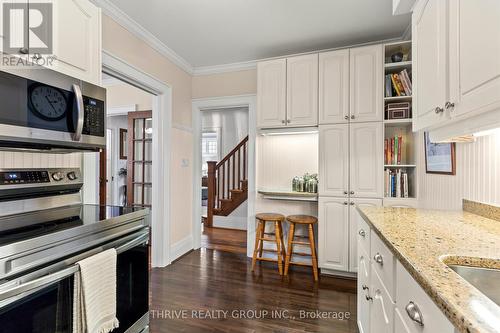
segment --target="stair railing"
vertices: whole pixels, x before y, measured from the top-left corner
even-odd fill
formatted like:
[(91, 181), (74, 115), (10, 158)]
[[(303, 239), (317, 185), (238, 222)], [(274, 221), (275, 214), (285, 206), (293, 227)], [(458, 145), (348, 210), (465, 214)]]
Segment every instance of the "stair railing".
[(227, 200), (231, 198), (231, 190), (242, 190), (242, 181), (247, 180), (248, 154), (248, 135), (229, 153), (219, 162), (211, 161), (207, 162), (208, 166), (208, 187), (207, 216), (206, 225), (210, 227), (213, 225), (213, 218), (215, 211), (222, 209), (222, 200)]

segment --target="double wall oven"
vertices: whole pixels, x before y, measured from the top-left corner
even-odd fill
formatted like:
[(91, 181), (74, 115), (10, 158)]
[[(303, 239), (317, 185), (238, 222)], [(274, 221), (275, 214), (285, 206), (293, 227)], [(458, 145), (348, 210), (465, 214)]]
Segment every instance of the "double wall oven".
[(149, 316), (148, 311), (148, 275), (149, 211), (141, 208), (88, 205), (82, 204), (80, 191), (82, 184), (80, 169), (20, 169), (16, 170), (0, 170), (0, 324), (0, 333), (68, 333), (72, 332), (74, 274), (78, 271), (77, 261), (113, 247), (117, 252), (117, 315), (120, 325), (113, 332), (139, 333), (148, 331)]
[(106, 131), (106, 89), (54, 71), (46, 68), (37, 69), (4, 69), (0, 74), (0, 147), (12, 149), (63, 150), (91, 150), (95, 151), (105, 147), (106, 143), (105, 135)]

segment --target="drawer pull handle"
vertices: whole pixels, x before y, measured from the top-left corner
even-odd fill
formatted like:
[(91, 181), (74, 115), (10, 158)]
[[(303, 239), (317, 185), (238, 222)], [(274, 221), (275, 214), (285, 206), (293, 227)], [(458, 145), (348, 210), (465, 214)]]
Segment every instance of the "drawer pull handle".
[(367, 295), (365, 297), (367, 301), (372, 301), (373, 299), (371, 296)]
[(358, 234), (363, 237), (367, 236), (366, 235), (366, 232), (362, 229), (360, 230), (359, 230)]
[(382, 254), (381, 256), (378, 252), (373, 258), (375, 261), (376, 262), (381, 265), (383, 265), (383, 259)]
[(368, 286), (364, 285), (362, 285), (362, 289), (364, 290), (368, 290), (369, 289)]
[(410, 301), (405, 308), (407, 313), (411, 320), (412, 320), (417, 323), (421, 326), (424, 326), (423, 320), (423, 316), (420, 310), (416, 304), (412, 301)]

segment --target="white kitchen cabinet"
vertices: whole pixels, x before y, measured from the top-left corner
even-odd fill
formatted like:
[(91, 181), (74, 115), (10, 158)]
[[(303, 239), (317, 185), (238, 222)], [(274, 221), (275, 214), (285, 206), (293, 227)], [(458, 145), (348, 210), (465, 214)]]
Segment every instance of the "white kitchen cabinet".
[(318, 54), (311, 54), (302, 56), (292, 57), (287, 59), (287, 90), (286, 97), (287, 101), (286, 105), (287, 125), (295, 127), (306, 126), (318, 126)]
[(54, 54), (56, 58), (54, 65), (54, 69), (65, 74), (96, 84), (100, 84), (102, 67), (101, 54), (101, 10), (88, 0), (66, 0), (64, 1), (54, 1)]
[(384, 116), (383, 103), (384, 89), (383, 84), (384, 80), (383, 63), (383, 45), (368, 46), (350, 49), (350, 116), (351, 122), (382, 121)]
[(287, 63), (286, 59), (278, 59), (258, 63), (257, 69), (258, 73), (257, 88), (257, 126), (260, 128), (265, 128), (286, 127), (286, 93), (287, 85), (286, 81)]
[(340, 197), (348, 195), (349, 183), (349, 124), (338, 124), (336, 125), (320, 125), (319, 138), (319, 178), (319, 196), (333, 196)]
[(394, 310), (395, 306), (387, 292), (379, 276), (372, 269), (371, 271), (369, 292), (371, 297), (370, 312), (370, 332), (380, 332), (389, 333), (394, 332)]
[[(356, 207), (378, 207), (382, 206), (382, 199), (366, 199), (352, 198), (350, 201), (349, 226), (349, 272), (358, 272), (358, 241), (359, 233), (358, 226), (363, 219), (358, 211)], [(369, 233), (369, 230), (365, 231)]]
[(349, 56), (350, 52), (347, 48), (346, 50), (341, 50), (322, 53), (319, 54), (319, 124), (328, 124), (345, 123), (349, 122)]
[(383, 198), (383, 156), (384, 152), (383, 141), (383, 123), (357, 123), (350, 125), (350, 194), (355, 197), (370, 198)]
[(361, 246), (358, 255), (358, 263), (357, 290), (358, 294), (357, 301), (357, 320), (358, 326), (360, 333), (370, 333), (370, 322), (369, 324), (370, 316), (370, 301), (369, 297), (370, 273), (370, 258), (368, 253), (364, 251)]
[(442, 123), (448, 116), (448, 112), (443, 109), (448, 98), (447, 53), (448, 28), (446, 24), (447, 22), (447, 10), (448, 0), (437, 1), (431, 0), (420, 0), (417, 4), (412, 15), (413, 52), (413, 70), (414, 94), (413, 105), (414, 131)]
[[(500, 17), (500, 1), (491, 0), (478, 3), (465, 0), (455, 0), (449, 2), (449, 15), (450, 29), (449, 33), (450, 87), (450, 97), (449, 102), (454, 104), (454, 107), (449, 106), (450, 116), (457, 119), (464, 118), (500, 108), (500, 30), (498, 24)], [(426, 62), (422, 66), (429, 67)]]
[[(451, 323), (420, 286), (409, 274), (399, 261), (396, 264), (396, 274), (397, 286), (396, 290), (397, 306), (396, 308), (397, 314), (400, 318), (396, 321), (396, 332), (421, 333), (429, 333), (433, 332), (448, 333), (454, 333), (454, 328)], [(423, 327), (416, 319), (417, 312), (419, 314), (423, 324)]]
[[(452, 333), (457, 332), (452, 324), (444, 314), (385, 245), (373, 229), (368, 231), (371, 237), (358, 237), (358, 281), (357, 312), (358, 328), (361, 333), (377, 332), (398, 333), (422, 333), (433, 332)], [(370, 229), (365, 221), (359, 220), (358, 229)], [(377, 254), (381, 255), (382, 265), (374, 258)], [(418, 322), (418, 317), (415, 313), (419, 314), (422, 319), (423, 325)], [(366, 251), (366, 242), (370, 242), (370, 250)]]
[(319, 220), (318, 227), (318, 253), (319, 267), (333, 270), (344, 271), (348, 271), (348, 262), (349, 258), (348, 253), (349, 231), (349, 203), (347, 198), (326, 198), (324, 197), (319, 199), (319, 212), (318, 216)]

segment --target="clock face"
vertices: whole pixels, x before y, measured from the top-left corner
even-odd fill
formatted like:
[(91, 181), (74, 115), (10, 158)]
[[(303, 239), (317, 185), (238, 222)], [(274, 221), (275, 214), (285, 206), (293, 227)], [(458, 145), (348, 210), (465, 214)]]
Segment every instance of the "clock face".
[(45, 120), (52, 121), (56, 121), (62, 119), (65, 115), (67, 108), (67, 101), (62, 91), (53, 87), (42, 85), (38, 85), (30, 88), (30, 102), (33, 113), (37, 116)]

